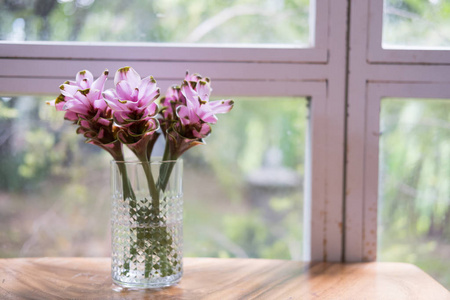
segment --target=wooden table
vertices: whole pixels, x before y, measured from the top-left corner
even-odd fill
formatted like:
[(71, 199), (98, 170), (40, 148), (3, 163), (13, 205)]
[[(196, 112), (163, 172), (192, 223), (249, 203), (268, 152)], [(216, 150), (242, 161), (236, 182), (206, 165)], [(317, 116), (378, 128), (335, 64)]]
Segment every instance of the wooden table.
[(353, 264), (325, 263), (310, 264), (298, 262), (275, 260), (249, 259), (184, 258), (184, 275), (180, 283), (173, 287), (156, 290), (140, 290), (124, 289), (112, 284), (110, 274), (110, 258), (18, 258), (16, 259), (0, 259), (0, 299), (271, 299), (434, 299), (450, 299), (450, 292), (421, 270), (413, 265), (401, 263), (357, 263)]

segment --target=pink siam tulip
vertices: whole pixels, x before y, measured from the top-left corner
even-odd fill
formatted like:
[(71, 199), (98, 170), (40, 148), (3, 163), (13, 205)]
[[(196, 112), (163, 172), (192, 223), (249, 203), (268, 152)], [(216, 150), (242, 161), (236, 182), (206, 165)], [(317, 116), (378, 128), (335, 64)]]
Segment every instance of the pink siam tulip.
[(117, 136), (120, 141), (128, 146), (142, 163), (143, 168), (147, 178), (148, 186), (152, 200), (152, 209), (151, 214), (156, 221), (159, 216), (159, 192), (155, 183), (149, 162), (154, 144), (159, 136), (157, 132), (159, 128), (159, 122), (155, 117), (158, 112), (158, 105), (154, 102), (160, 95), (160, 90), (156, 84), (156, 80), (150, 76), (141, 79), (140, 75), (131, 67), (125, 67), (118, 70), (115, 75), (114, 81), (115, 89), (109, 89), (103, 93), (106, 102), (113, 112), (114, 123), (117, 128)]
[(107, 106), (102, 96), (104, 85), (108, 75), (107, 69), (97, 80), (93, 81), (93, 76), (89, 71), (85, 70), (77, 73), (75, 81), (67, 81), (59, 87), (61, 93), (55, 100), (47, 102), (47, 104), (55, 106), (58, 111), (66, 111), (65, 115), (65, 119), (71, 121), (78, 126), (77, 133), (82, 134), (87, 138), (86, 142), (96, 145), (106, 150), (112, 155), (115, 160), (123, 160), (122, 147), (120, 142), (116, 139), (113, 126), (111, 110)]
[(210, 95), (211, 94), (210, 79), (198, 77), (199, 81), (189, 81), (185, 80), (182, 85), (181, 90), (187, 101), (186, 106), (180, 106), (178, 113), (180, 119), (183, 125), (198, 123), (200, 120), (207, 123), (214, 124), (217, 122), (217, 118), (215, 114), (228, 112), (232, 109), (234, 102), (230, 100), (209, 101)]
[(203, 138), (209, 135), (211, 131), (210, 124), (214, 124), (218, 121), (215, 114), (228, 112), (232, 109), (234, 102), (231, 100), (209, 101), (211, 90), (209, 78), (204, 78), (197, 74), (190, 75), (187, 73), (181, 87), (171, 87), (161, 102), (165, 108), (162, 113), (164, 118), (160, 122), (168, 141), (168, 151), (169, 159), (176, 159), (189, 149), (196, 145), (204, 144)]
[(181, 92), (180, 86), (174, 85), (168, 89), (165, 96), (160, 101), (161, 106), (162, 106), (160, 122), (163, 121), (170, 122), (177, 118), (176, 113), (177, 107), (181, 105), (186, 105), (186, 99)]
[(140, 75), (131, 67), (124, 67), (117, 71), (114, 79), (115, 89), (110, 89), (104, 92), (104, 98), (108, 105), (112, 110), (115, 123), (117, 127), (117, 136), (120, 141), (128, 146), (136, 155), (142, 161), (149, 161), (151, 154), (151, 150), (159, 134), (155, 132), (159, 128), (159, 124), (155, 117), (158, 112), (158, 106), (154, 101), (160, 96), (160, 90), (156, 85), (155, 79), (151, 76), (141, 79)]

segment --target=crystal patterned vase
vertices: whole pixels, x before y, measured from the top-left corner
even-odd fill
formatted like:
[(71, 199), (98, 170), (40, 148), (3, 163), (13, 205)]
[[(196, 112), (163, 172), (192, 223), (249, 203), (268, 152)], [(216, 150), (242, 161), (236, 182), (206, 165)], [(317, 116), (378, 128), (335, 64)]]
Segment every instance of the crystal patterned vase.
[(112, 276), (113, 282), (124, 287), (147, 288), (156, 288), (168, 286), (175, 284), (180, 280), (183, 272), (182, 263), (183, 234), (182, 229), (183, 202), (182, 183), (182, 160), (176, 161), (143, 163), (139, 162), (111, 162), (112, 209), (111, 217), (112, 241)]

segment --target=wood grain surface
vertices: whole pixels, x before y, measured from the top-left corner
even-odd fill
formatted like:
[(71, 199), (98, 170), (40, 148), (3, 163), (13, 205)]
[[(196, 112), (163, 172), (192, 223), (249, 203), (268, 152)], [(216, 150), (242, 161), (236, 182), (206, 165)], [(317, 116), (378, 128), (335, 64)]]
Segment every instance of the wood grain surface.
[(276, 260), (246, 259), (184, 258), (184, 276), (178, 285), (168, 288), (153, 290), (125, 289), (112, 284), (110, 273), (110, 258), (18, 258), (16, 259), (0, 259), (0, 299), (272, 299), (276, 300), (281, 299), (450, 299), (450, 292), (421, 270), (413, 265), (400, 263), (356, 263), (352, 264), (324, 263), (310, 264), (298, 262)]

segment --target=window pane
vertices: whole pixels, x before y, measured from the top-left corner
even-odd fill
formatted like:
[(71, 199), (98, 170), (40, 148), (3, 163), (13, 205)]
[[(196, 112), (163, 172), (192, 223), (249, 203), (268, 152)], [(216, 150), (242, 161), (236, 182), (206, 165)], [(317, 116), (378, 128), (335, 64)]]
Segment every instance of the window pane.
[(378, 258), (383, 261), (401, 261), (415, 264), (433, 276), (449, 289), (450, 285), (450, 128), (450, 101), (431, 99), (384, 99), (382, 103), (381, 116), (380, 163), (380, 176), (378, 244)]
[[(302, 241), (304, 141), (307, 108), (305, 99), (238, 99), (231, 113), (219, 116), (218, 124), (214, 126), (211, 136), (206, 139), (207, 145), (195, 147), (184, 154), (184, 235), (186, 256), (237, 257), (254, 257), (300, 259), (302, 252)], [(110, 252), (109, 208), (109, 154), (97, 147), (84, 143), (83, 138), (75, 134), (75, 127), (63, 119), (63, 114), (44, 104), (44, 99), (32, 97), (0, 98), (0, 237), (0, 257), (35, 256), (108, 256)]]
[(294, 44), (307, 47), (309, 38), (308, 16), (309, 10), (309, 0), (220, 0), (216, 1), (200, 0), (181, 0), (159, 1), (132, 0), (128, 1), (114, 0), (67, 0), (49, 1), (45, 0), (27, 1), (12, 1), (0, 1), (0, 39), (15, 41), (72, 41), (95, 42), (163, 42), (188, 43), (270, 44)]
[(187, 256), (253, 257), (291, 259), (301, 259), (303, 196), (304, 153), (306, 118), (306, 101), (302, 99), (241, 99), (237, 100), (232, 112), (221, 118), (208, 139), (206, 146), (194, 148), (186, 160), (185, 172), (193, 175), (185, 177), (186, 212), (185, 247)]
[(45, 104), (45, 100), (32, 97), (16, 97), (8, 98), (2, 97), (0, 101), (0, 184), (0, 257), (35, 256), (109, 256), (109, 227), (109, 156), (99, 148), (84, 143), (83, 138), (75, 134), (73, 125), (63, 119), (64, 114)]
[(384, 0), (383, 33), (383, 46), (400, 46), (423, 47), (450, 47), (450, 1), (444, 0), (425, 0), (421, 1), (413, 0)]

